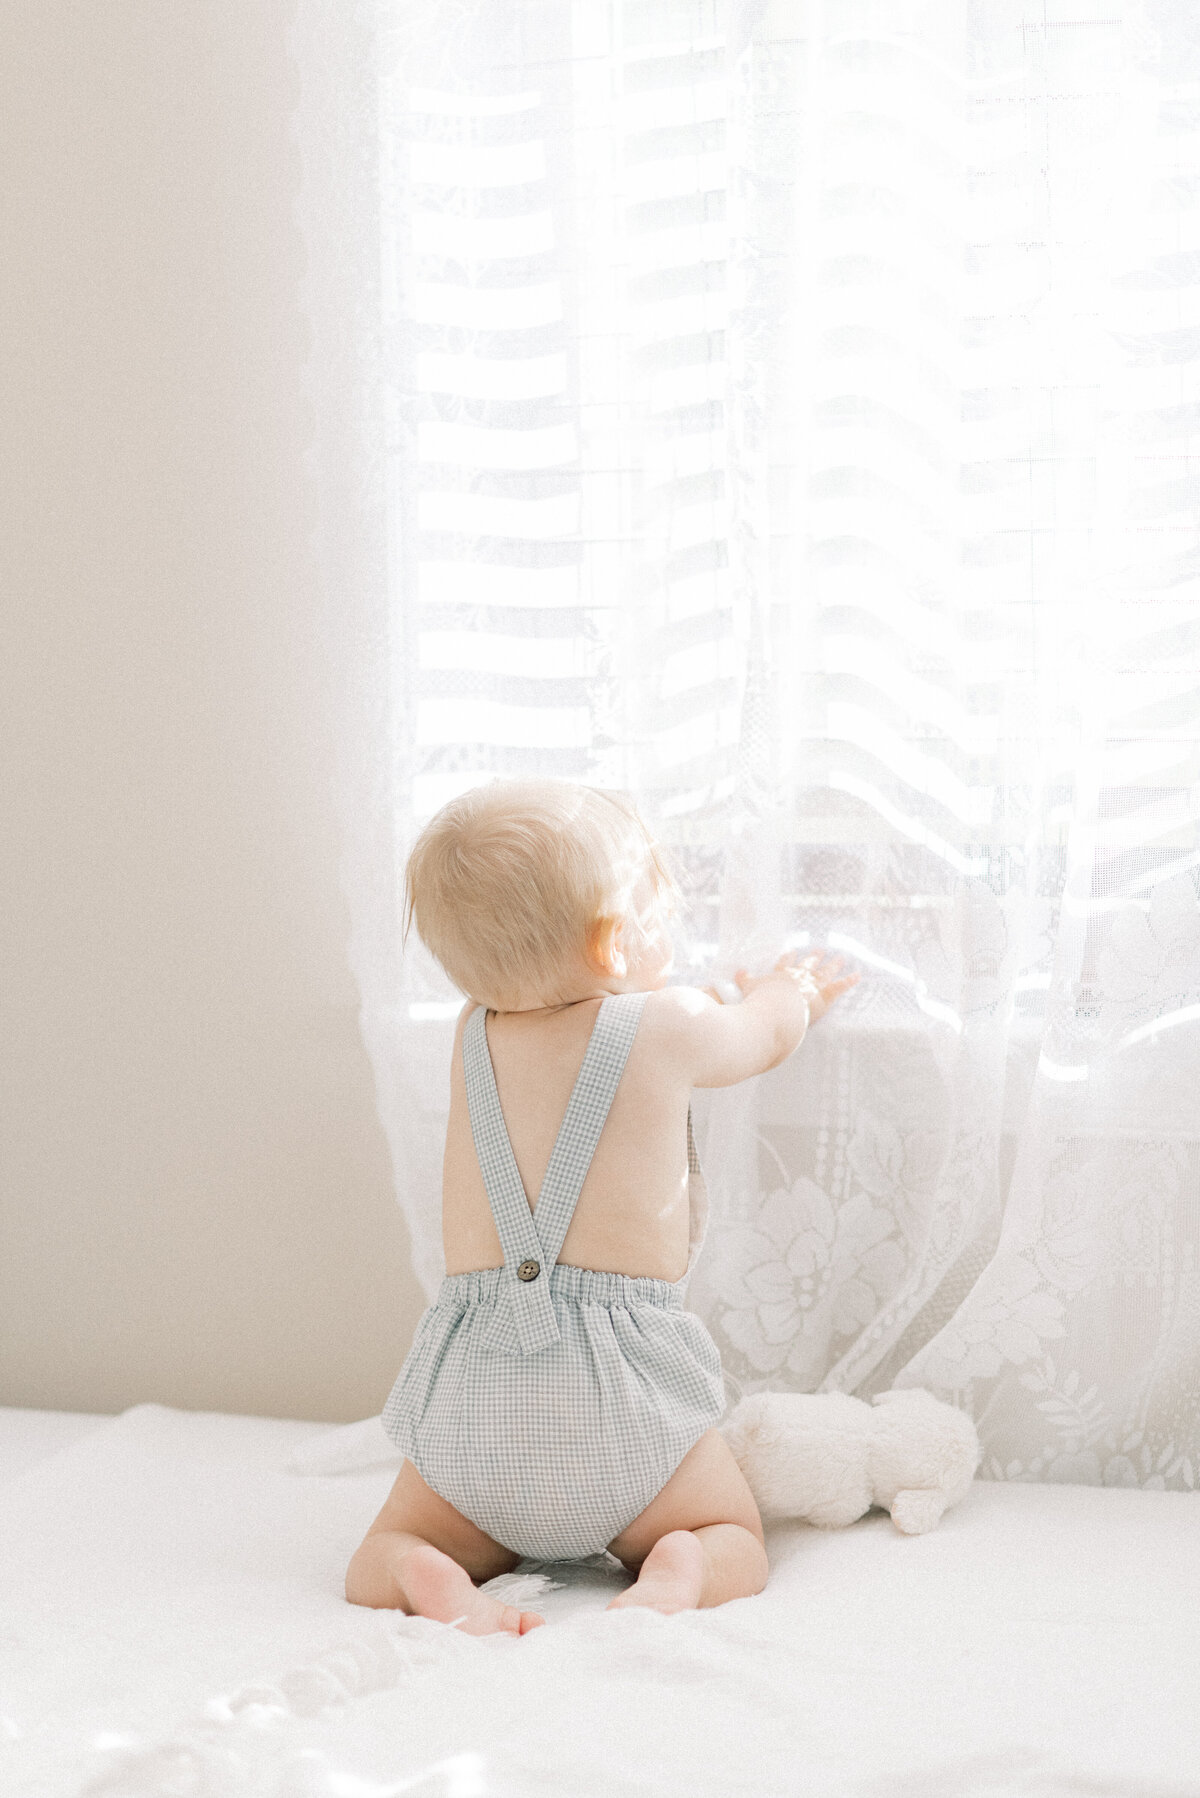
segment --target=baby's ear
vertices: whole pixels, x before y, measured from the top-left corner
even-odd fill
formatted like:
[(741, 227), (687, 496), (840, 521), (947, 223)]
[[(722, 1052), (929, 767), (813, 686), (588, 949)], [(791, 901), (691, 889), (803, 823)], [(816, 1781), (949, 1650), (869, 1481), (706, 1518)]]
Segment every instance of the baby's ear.
[(587, 935), (587, 959), (600, 973), (616, 978), (622, 978), (628, 970), (623, 949), (623, 919), (613, 916), (604, 916), (594, 921)]

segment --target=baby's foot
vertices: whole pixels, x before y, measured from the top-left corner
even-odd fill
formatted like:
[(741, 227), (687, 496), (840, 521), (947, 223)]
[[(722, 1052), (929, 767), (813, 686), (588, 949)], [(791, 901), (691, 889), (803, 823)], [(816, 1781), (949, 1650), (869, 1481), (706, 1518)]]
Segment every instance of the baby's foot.
[(609, 1609), (639, 1606), (670, 1614), (698, 1606), (702, 1589), (704, 1567), (703, 1548), (698, 1538), (691, 1531), (679, 1530), (663, 1536), (653, 1547), (642, 1566), (636, 1583), (610, 1603)]
[(541, 1616), (505, 1605), (478, 1589), (465, 1571), (448, 1556), (430, 1545), (421, 1545), (406, 1552), (400, 1567), (400, 1580), (407, 1601), (417, 1615), (457, 1626), (466, 1634), (508, 1633), (520, 1636), (545, 1622)]

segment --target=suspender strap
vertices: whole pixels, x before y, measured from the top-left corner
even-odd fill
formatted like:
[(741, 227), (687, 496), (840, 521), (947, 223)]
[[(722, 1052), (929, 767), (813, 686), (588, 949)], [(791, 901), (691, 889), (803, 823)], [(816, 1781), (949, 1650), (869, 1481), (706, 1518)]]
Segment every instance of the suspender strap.
[[(477, 1157), (504, 1256), (503, 1279), (489, 1346), (510, 1353), (533, 1353), (561, 1339), (549, 1294), (548, 1268), (542, 1270), (543, 1250), (506, 1131), (486, 1037), (486, 1011), (480, 1006), (469, 1017), (463, 1035), (464, 1071), (469, 1115)], [(517, 1269), (538, 1271), (534, 1278), (519, 1278)]]
[(557, 1259), (633, 1042), (647, 994), (611, 996), (602, 1002), (543, 1181), (536, 1212), (531, 1212), (505, 1125), (486, 1037), (485, 1009), (477, 1008), (467, 1020), (463, 1037), (464, 1071), (469, 1115), (478, 1161), (504, 1256), (504, 1271), (491, 1345), (510, 1353), (534, 1353), (560, 1339), (549, 1292), (549, 1273)]
[(534, 1216), (546, 1263), (553, 1266), (557, 1261), (636, 1034), (648, 993), (636, 993), (605, 998), (600, 1007), (584, 1058), (571, 1095), (541, 1187)]
[(463, 1051), (467, 1101), (475, 1149), (506, 1265), (541, 1257), (542, 1247), (507, 1133), (487, 1043), (484, 1008), (474, 1009), (464, 1029)]

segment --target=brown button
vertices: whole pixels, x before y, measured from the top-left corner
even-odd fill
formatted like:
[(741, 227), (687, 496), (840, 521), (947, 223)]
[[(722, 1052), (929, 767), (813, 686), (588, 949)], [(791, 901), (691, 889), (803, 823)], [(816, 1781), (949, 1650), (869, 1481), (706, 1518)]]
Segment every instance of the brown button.
[(536, 1279), (540, 1273), (540, 1264), (535, 1259), (529, 1259), (522, 1262), (518, 1267), (517, 1272), (519, 1279), (525, 1282), (530, 1282)]

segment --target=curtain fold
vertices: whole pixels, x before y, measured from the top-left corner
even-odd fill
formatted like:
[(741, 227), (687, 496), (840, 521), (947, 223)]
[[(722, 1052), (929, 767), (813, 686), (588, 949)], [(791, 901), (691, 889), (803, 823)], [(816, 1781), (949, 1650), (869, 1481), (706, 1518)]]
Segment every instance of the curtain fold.
[(732, 1391), (925, 1385), (974, 1413), (992, 1476), (1194, 1487), (1200, 1453), (1200, 773), (1200, 29), (1186, 0), (1075, 6), (1060, 20), (1030, 1), (839, 0), (839, 5), (585, 0), (300, 0), (296, 42), (313, 344), (314, 470), (325, 509), (331, 655), (344, 673), (346, 882), (364, 1026), (419, 1274), (431, 1292), (440, 1276), (440, 1153), (456, 996), (420, 949), (399, 954), (399, 872), (415, 831), (453, 793), (495, 775), (552, 774), (628, 789), (668, 848), (685, 889), (676, 967), (696, 981), (773, 959), (783, 945), (829, 944), (861, 965), (863, 982), (781, 1070), (697, 1104), (715, 1221), (691, 1294), (720, 1346)]

